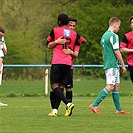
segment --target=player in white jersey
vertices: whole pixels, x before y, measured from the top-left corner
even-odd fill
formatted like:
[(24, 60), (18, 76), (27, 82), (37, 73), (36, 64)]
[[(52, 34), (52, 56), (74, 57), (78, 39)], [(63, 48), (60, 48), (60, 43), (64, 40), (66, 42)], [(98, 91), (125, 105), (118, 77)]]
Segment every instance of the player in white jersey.
[[(5, 30), (1, 27), (0, 28), (0, 86), (2, 82), (2, 78), (3, 64), (3, 59), (4, 57), (7, 53), (7, 49), (4, 39), (3, 35), (4, 35)], [(0, 103), (0, 107), (3, 106), (8, 106), (8, 105), (1, 102)]]
[(119, 50), (119, 38), (117, 34), (115, 34), (119, 31), (121, 22), (122, 21), (118, 18), (114, 17), (109, 20), (109, 26), (108, 30), (104, 33), (101, 39), (100, 45), (101, 43), (103, 57), (104, 67), (106, 78), (106, 87), (100, 92), (98, 96), (95, 100), (89, 107), (89, 109), (93, 111), (95, 114), (99, 114), (98, 106), (102, 101), (108, 94), (110, 92), (112, 92), (112, 96), (114, 103), (114, 104), (116, 108), (116, 114), (130, 114), (130, 112), (128, 112), (122, 109), (120, 105), (119, 94), (120, 75), (119, 70), (119, 63), (121, 64), (122, 68), (123, 74), (126, 74), (126, 70), (125, 65), (122, 58), (121, 54)]

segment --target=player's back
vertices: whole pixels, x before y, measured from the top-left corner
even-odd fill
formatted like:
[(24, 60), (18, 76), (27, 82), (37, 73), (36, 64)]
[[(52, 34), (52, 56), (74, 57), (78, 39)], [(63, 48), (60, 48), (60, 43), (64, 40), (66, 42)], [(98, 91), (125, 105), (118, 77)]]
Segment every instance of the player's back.
[(64, 48), (68, 48), (72, 50), (74, 50), (75, 43), (77, 38), (77, 33), (69, 28), (68, 26), (61, 26), (63, 27), (54, 28), (53, 30), (54, 36), (54, 40), (56, 40), (60, 37), (62, 37), (66, 39), (66, 43), (64, 44), (59, 44), (54, 47), (54, 51), (53, 55), (52, 64), (64, 64), (71, 65), (71, 59), (72, 59), (71, 55), (65, 54), (63, 51)]
[[(109, 30), (107, 30), (103, 35), (101, 39), (100, 45), (101, 44), (104, 57), (103, 60), (104, 58), (104, 69), (113, 68), (111, 67), (115, 68), (118, 67), (118, 61), (114, 53), (115, 47), (115, 45), (114, 45), (117, 41), (117, 39), (118, 35)], [(117, 46), (116, 49), (118, 49)]]

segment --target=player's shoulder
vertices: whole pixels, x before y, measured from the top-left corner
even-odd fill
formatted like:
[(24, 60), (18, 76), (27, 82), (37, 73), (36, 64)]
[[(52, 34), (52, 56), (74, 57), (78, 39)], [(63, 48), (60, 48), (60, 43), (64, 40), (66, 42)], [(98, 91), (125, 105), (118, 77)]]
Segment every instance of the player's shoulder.
[(56, 30), (62, 28), (60, 27), (54, 27), (53, 30)]
[(133, 32), (131, 31), (126, 33), (125, 32), (125, 36), (128, 36), (133, 35)]

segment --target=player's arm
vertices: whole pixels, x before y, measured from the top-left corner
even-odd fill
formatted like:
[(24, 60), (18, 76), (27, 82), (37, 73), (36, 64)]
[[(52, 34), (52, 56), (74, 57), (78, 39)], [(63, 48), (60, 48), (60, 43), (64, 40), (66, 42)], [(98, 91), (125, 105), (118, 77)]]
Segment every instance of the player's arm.
[(70, 50), (72, 49), (66, 48), (68, 49), (63, 49), (63, 50), (65, 54), (68, 54), (73, 55), (71, 56), (75, 58), (78, 57), (79, 51), (75, 50), (75, 51)]
[(126, 70), (125, 65), (123, 59), (119, 50), (114, 50), (114, 52), (117, 58), (121, 65), (123, 70), (123, 74), (126, 74)]
[(52, 42), (48, 42), (47, 40), (48, 47), (49, 49), (54, 47), (58, 44), (65, 44), (66, 43), (66, 39), (65, 39), (61, 37), (56, 40)]
[(124, 48), (120, 48), (120, 51), (123, 53), (133, 53), (133, 49)]
[(7, 48), (5, 43), (3, 43), (3, 47), (2, 51), (3, 51), (5, 57), (7, 54)]
[(83, 39), (82, 43), (85, 44), (87, 43), (87, 40), (85, 39)]
[(86, 44), (87, 42), (87, 41), (84, 37), (80, 36), (77, 32), (77, 40), (76, 38), (77, 43), (82, 44), (80, 43)]
[(3, 48), (2, 50), (4, 54), (5, 57), (7, 54), (7, 49), (5, 49)]
[(121, 41), (120, 46), (120, 51), (123, 53), (133, 53), (133, 49), (131, 49), (127, 48), (128, 40), (125, 34), (123, 37), (122, 43)]

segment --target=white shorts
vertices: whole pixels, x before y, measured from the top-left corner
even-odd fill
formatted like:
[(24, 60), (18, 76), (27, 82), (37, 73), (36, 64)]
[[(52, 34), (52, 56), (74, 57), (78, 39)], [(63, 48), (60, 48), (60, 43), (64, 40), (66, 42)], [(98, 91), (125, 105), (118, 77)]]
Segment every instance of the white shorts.
[(106, 80), (106, 84), (111, 84), (115, 85), (116, 83), (120, 83), (120, 69), (118, 68), (110, 68), (106, 70), (105, 69)]

